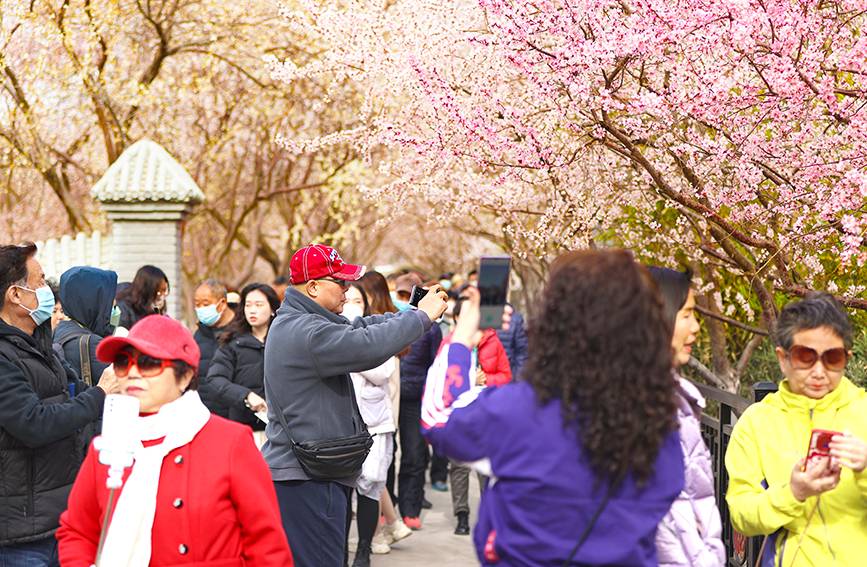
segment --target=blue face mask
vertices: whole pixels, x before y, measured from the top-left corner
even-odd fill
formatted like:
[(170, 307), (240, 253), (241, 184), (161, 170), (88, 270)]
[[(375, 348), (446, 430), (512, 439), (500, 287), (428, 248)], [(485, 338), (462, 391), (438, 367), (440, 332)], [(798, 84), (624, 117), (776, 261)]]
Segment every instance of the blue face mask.
[(113, 305), (110, 316), (110, 325), (113, 327), (117, 327), (119, 323), (121, 315), (121, 308), (117, 305)]
[(46, 285), (35, 290), (20, 286), (18, 288), (32, 292), (36, 295), (38, 302), (38, 306), (35, 310), (31, 310), (21, 305), (21, 307), (29, 312), (31, 317), (37, 326), (42, 324), (51, 317), (55, 304), (54, 295), (50, 287)]
[(199, 322), (207, 326), (212, 326), (220, 319), (221, 314), (217, 312), (216, 304), (211, 305), (195, 309)]
[(399, 311), (403, 312), (411, 309), (409, 302), (395, 299), (394, 302), (393, 300), (395, 306)]

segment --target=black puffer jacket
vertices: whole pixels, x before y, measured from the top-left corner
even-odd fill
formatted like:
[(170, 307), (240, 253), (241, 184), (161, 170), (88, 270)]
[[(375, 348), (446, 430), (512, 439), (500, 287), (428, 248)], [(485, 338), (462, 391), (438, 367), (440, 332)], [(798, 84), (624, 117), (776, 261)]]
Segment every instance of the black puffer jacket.
[(131, 305), (124, 300), (118, 300), (117, 304), (121, 311), (121, 315), (118, 327), (122, 327), (129, 330), (140, 320), (149, 315), (157, 313), (164, 314), (158, 310), (150, 310), (143, 312), (136, 312)]
[[(52, 350), (50, 320), (39, 326), (32, 336), (0, 320), (0, 446), (0, 546), (35, 541), (52, 536), (59, 526), (59, 516), (66, 507), (68, 496), (80, 466), (82, 453), (77, 432), (101, 415), (105, 395), (101, 389), (87, 387), (66, 364), (61, 362)], [(75, 382), (76, 397), (70, 398), (68, 382)]]
[(209, 385), (206, 379), (209, 371), (209, 367), (216, 351), (219, 347), (218, 341), (226, 326), (215, 328), (199, 323), (195, 332), (194, 338), (200, 350), (200, 359), (198, 371), (199, 385), (198, 392), (202, 401), (212, 413), (229, 419), (229, 410), (227, 405), (214, 399)]
[(264, 430), (265, 426), (244, 403), (245, 398), (252, 391), (264, 399), (264, 344), (250, 334), (240, 334), (231, 339), (229, 343), (217, 350), (211, 362), (205, 381), (213, 399), (228, 406), (229, 419), (251, 426), (255, 430)]

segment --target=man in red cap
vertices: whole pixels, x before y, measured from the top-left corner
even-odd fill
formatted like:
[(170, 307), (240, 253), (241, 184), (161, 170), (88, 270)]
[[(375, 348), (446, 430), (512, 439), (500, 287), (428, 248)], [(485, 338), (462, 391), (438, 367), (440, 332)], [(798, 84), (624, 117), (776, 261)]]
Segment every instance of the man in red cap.
[(353, 387), (349, 374), (374, 368), (405, 349), (423, 335), (446, 309), (446, 294), (440, 286), (433, 286), (419, 304), (418, 310), (359, 318), (350, 324), (341, 314), (349, 282), (358, 280), (364, 274), (364, 266), (346, 264), (335, 249), (325, 245), (311, 245), (296, 251), (290, 262), (290, 286), (270, 328), (265, 350), (266, 399), (269, 410), (268, 439), (262, 450), (274, 479), (284, 527), (297, 565), (308, 567), (340, 567), (344, 564), (347, 521), (351, 491), (355, 487), (358, 473), (340, 478), (310, 480), (296, 459), (289, 439), (276, 412), (282, 412), (293, 439), (298, 442), (347, 437), (360, 433), (364, 423), (351, 392)]

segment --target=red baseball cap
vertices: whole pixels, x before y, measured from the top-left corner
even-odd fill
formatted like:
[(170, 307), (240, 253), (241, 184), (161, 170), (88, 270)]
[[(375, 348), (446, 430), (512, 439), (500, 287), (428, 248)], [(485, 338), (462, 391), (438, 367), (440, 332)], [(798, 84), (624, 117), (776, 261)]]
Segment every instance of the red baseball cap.
[(108, 337), (99, 342), (96, 351), (97, 358), (103, 362), (112, 363), (120, 350), (126, 346), (132, 346), (148, 356), (163, 360), (181, 360), (197, 368), (200, 360), (200, 350), (191, 333), (183, 324), (167, 316), (154, 314), (146, 317), (134, 324), (126, 337), (114, 336)]
[(294, 285), (320, 278), (330, 277), (336, 279), (351, 281), (357, 281), (365, 273), (365, 266), (346, 264), (334, 248), (323, 245), (311, 245), (298, 250), (293, 256), (290, 262), (290, 282)]

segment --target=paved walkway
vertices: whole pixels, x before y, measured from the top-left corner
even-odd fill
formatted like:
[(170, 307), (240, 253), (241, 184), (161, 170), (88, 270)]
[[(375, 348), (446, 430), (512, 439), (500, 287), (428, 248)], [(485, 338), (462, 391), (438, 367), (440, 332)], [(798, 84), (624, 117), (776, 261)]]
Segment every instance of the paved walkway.
[[(433, 505), (432, 509), (421, 511), (422, 528), (409, 537), (394, 544), (390, 553), (383, 555), (371, 555), (371, 567), (479, 567), (472, 541), (472, 536), (454, 536), (455, 520), (452, 512), (451, 493), (433, 491), (428, 483), (425, 489), (425, 496)], [(470, 524), (475, 526), (479, 500), (479, 489), (476, 474), (470, 474), (470, 505), (471, 509)], [(354, 521), (350, 531), (350, 538), (357, 539), (357, 530)], [(352, 561), (350, 554), (350, 566)]]

